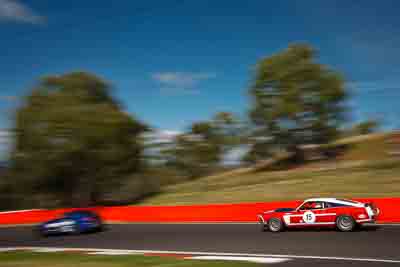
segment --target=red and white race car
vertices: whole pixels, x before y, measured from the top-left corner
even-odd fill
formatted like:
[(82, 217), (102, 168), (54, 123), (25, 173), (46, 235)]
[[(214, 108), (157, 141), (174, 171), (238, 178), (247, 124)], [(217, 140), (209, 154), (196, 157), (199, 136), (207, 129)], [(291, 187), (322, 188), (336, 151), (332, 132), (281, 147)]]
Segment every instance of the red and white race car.
[(329, 198), (312, 198), (304, 201), (301, 205), (296, 208), (281, 208), (265, 212), (258, 215), (258, 218), (263, 231), (268, 230), (272, 232), (278, 232), (284, 230), (285, 228), (308, 227), (335, 227), (341, 231), (351, 231), (359, 225), (366, 223), (374, 223), (379, 213), (379, 209), (371, 203), (363, 203), (345, 199)]

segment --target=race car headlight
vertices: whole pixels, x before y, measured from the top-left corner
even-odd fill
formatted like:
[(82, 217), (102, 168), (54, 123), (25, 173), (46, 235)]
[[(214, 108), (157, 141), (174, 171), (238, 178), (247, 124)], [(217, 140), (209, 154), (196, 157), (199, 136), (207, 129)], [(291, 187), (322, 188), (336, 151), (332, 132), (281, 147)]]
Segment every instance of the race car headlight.
[(363, 219), (367, 218), (366, 217), (366, 215), (365, 214), (362, 214), (358, 215), (358, 218)]

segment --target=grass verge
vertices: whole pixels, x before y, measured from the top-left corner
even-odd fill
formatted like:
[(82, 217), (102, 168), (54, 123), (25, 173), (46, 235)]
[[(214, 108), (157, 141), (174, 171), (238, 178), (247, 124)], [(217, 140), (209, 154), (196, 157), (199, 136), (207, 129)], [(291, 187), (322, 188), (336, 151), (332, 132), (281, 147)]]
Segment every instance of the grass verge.
[(400, 197), (400, 159), (392, 160), (389, 153), (393, 149), (390, 142), (396, 133), (379, 133), (345, 138), (325, 147), (328, 148), (346, 145), (345, 153), (335, 160), (320, 164), (306, 164), (300, 168), (284, 171), (258, 171), (256, 167), (245, 168), (201, 178), (196, 180), (165, 187), (161, 193), (144, 200), (141, 205), (174, 205), (222, 203), (259, 202), (283, 200), (303, 199), (311, 197), (330, 196), (350, 198), (363, 197)]
[(157, 267), (187, 267), (191, 266), (198, 267), (253, 267), (260, 266), (259, 264), (243, 262), (206, 261), (177, 259), (162, 257), (153, 257), (133, 255), (131, 256), (111, 256), (89, 255), (85, 255), (66, 253), (45, 253), (23, 252), (2, 252), (0, 255), (0, 266), (3, 267)]
[(330, 196), (350, 198), (363, 197), (398, 197), (400, 190), (400, 160), (384, 160), (383, 161), (351, 162), (345, 164), (310, 170), (302, 170), (236, 173), (231, 173), (230, 175), (212, 176), (168, 187), (160, 194), (145, 200), (142, 205), (175, 205), (221, 203), (260, 202), (282, 200), (305, 199), (305, 198)]

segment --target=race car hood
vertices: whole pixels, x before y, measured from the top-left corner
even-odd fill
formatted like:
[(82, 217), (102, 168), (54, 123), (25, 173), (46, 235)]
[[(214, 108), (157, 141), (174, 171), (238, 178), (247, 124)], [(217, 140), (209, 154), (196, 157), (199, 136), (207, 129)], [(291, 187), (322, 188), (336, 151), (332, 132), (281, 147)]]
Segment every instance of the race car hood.
[(54, 220), (47, 221), (41, 224), (43, 225), (56, 223), (61, 222), (65, 219), (63, 218), (58, 218), (56, 219), (52, 219)]
[(291, 212), (296, 210), (293, 208), (278, 208), (278, 209), (267, 211), (263, 213), (266, 214), (276, 212)]
[(44, 223), (39, 227), (44, 228), (56, 228), (65, 226), (74, 224), (74, 221), (70, 219), (66, 218), (59, 218), (57, 219), (51, 220)]

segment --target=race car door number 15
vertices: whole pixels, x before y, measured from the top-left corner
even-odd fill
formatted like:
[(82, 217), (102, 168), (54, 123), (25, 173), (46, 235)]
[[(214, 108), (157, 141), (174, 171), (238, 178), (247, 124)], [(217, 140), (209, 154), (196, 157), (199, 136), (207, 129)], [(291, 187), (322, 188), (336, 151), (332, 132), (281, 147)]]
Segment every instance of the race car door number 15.
[(308, 211), (304, 213), (303, 216), (303, 220), (304, 222), (309, 224), (310, 223), (315, 223), (316, 219), (316, 218), (315, 214), (311, 211)]

